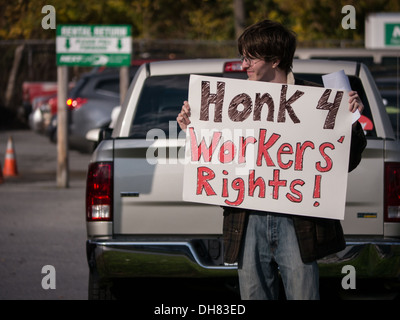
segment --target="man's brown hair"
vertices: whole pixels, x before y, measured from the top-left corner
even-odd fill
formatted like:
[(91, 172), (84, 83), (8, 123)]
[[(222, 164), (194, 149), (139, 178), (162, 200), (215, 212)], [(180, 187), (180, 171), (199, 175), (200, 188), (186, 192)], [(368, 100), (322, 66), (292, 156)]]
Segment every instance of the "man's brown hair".
[(279, 60), (279, 67), (287, 73), (291, 71), (294, 55), (296, 48), (296, 36), (294, 32), (286, 28), (280, 23), (269, 20), (264, 20), (246, 28), (238, 40), (238, 50), (241, 55), (250, 58), (257, 58), (268, 62)]

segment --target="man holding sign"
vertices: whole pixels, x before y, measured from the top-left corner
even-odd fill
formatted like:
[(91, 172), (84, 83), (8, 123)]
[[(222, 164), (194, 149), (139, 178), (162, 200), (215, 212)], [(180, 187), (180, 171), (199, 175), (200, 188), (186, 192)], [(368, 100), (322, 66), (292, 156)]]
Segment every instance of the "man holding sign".
[[(190, 110), (189, 103), (185, 101), (177, 120), (181, 128), (187, 131), (187, 157), (191, 160), (185, 167), (184, 200), (191, 201), (192, 195), (224, 207), (224, 230), (225, 262), (230, 263), (238, 262), (240, 289), (242, 299), (278, 299), (278, 266), (284, 285), (287, 299), (319, 299), (319, 280), (317, 259), (344, 249), (345, 243), (339, 219), (335, 219), (335, 212), (327, 212), (335, 201), (333, 192), (327, 201), (319, 200), (321, 191), (321, 181), (335, 177), (337, 168), (353, 170), (361, 160), (361, 154), (366, 145), (365, 137), (358, 121), (351, 125), (351, 112), (362, 111), (363, 105), (356, 92), (349, 91), (349, 109), (342, 113), (343, 91), (335, 92), (331, 89), (311, 88), (314, 84), (295, 79), (291, 71), (296, 42), (294, 34), (278, 23), (266, 20), (247, 28), (238, 40), (238, 48), (242, 58), (242, 66), (247, 72), (249, 80), (256, 81), (246, 93), (240, 93), (236, 88), (244, 83), (240, 80), (218, 81), (213, 89), (212, 79), (195, 76), (191, 80), (189, 101), (197, 107)], [(234, 122), (234, 128), (242, 130), (239, 136), (222, 143), (224, 134), (224, 124)], [(322, 135), (314, 140), (309, 138), (305, 129), (321, 123)], [(323, 115), (323, 121), (304, 116), (310, 107)], [(248, 165), (246, 178), (234, 176), (243, 164)], [(253, 130), (247, 135), (242, 134), (250, 122)], [(347, 172), (344, 178), (335, 178), (342, 184), (347, 184)], [(199, 126), (211, 134), (202, 136)], [(342, 135), (333, 139), (329, 136), (338, 132)], [(268, 112), (261, 116), (261, 110), (265, 107)], [(351, 160), (343, 159), (343, 154), (348, 155)], [(233, 190), (237, 196), (232, 198)]]

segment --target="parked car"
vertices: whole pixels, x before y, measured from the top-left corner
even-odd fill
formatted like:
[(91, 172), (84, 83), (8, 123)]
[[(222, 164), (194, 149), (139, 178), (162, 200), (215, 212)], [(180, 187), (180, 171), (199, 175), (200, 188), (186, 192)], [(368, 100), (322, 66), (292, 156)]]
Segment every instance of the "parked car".
[(20, 113), (27, 121), (33, 110), (33, 102), (35, 98), (43, 96), (49, 96), (53, 95), (57, 93), (57, 82), (52, 82), (48, 81), (42, 82), (32, 82), (26, 81), (22, 83), (23, 103)]
[(55, 94), (51, 95), (38, 96), (33, 99), (32, 104), (32, 110), (28, 118), (28, 123), (30, 128), (34, 131), (39, 133), (43, 133), (47, 132), (52, 116), (52, 111), (51, 107), (50, 102), (57, 98), (56, 92)]
[[(95, 69), (91, 72), (85, 74), (80, 77), (75, 86), (68, 94), (67, 104), (69, 112), (68, 116), (69, 128), (69, 145), (72, 149), (76, 149), (85, 152), (92, 152), (96, 143), (85, 138), (87, 134), (91, 129), (107, 127), (111, 121), (111, 113), (114, 107), (120, 105), (120, 74), (118, 68), (107, 68), (99, 70)], [(51, 141), (56, 141), (57, 127), (57, 115), (54, 115), (48, 128), (47, 131)], [(131, 81), (139, 66), (135, 65), (130, 67), (129, 74)]]
[[(223, 256), (222, 225), (223, 219), (221, 207), (186, 202), (182, 201), (183, 181), (183, 163), (177, 160), (186, 141), (174, 131), (175, 139), (147, 139), (147, 131), (156, 128), (163, 129), (166, 134), (171, 123), (177, 128), (176, 119), (184, 100), (188, 99), (188, 83), (190, 74), (245, 78), (246, 74), (241, 72), (240, 61), (222, 59), (210, 60), (198, 60), (147, 63), (139, 69), (131, 85), (111, 137), (100, 142), (93, 155), (89, 166), (86, 190), (87, 257), (89, 268), (89, 299), (118, 297), (120, 284), (131, 278), (133, 286), (128, 292), (132, 295), (137, 292), (143, 297), (143, 288), (139, 285), (151, 279), (158, 279), (151, 288), (153, 294), (162, 289), (161, 279), (192, 279), (211, 280), (215, 284), (226, 281), (230, 283), (237, 275), (237, 265), (225, 264)], [(379, 278), (398, 285), (400, 277), (400, 148), (376, 85), (368, 69), (364, 64), (355, 62), (311, 60), (294, 60), (294, 71), (296, 76), (305, 80), (322, 83), (321, 75), (342, 70), (348, 75), (352, 88), (358, 92), (365, 106), (362, 119), (368, 142), (360, 165), (348, 175), (347, 196), (345, 218), (342, 222), (347, 244), (346, 250), (319, 260), (321, 278), (337, 278), (340, 286), (343, 265), (351, 265), (355, 268), (357, 278), (374, 279)], [(165, 156), (170, 160), (162, 164), (147, 162), (146, 154), (151, 146), (168, 149)]]

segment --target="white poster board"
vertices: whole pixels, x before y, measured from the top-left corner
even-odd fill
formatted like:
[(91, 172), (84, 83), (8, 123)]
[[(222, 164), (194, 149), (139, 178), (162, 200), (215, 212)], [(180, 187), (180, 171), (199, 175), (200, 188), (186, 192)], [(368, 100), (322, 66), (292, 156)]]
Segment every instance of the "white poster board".
[(352, 119), (352, 114), (348, 109), (348, 92), (339, 90), (314, 87), (276, 84), (263, 82), (191, 75), (189, 87), (189, 102), (191, 109), (191, 123), (186, 132), (186, 141), (184, 174), (183, 199), (187, 201), (298, 215), (338, 219), (344, 219)]

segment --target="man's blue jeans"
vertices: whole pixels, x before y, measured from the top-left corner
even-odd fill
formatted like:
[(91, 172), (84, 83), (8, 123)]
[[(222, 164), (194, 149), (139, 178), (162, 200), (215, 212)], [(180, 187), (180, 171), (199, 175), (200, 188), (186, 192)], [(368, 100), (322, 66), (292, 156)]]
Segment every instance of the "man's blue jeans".
[(304, 264), (301, 259), (299, 248), (292, 220), (289, 216), (274, 213), (260, 212), (253, 211), (249, 213), (249, 218), (244, 240), (239, 258), (238, 268), (241, 298), (245, 300), (253, 299), (251, 300), (278, 299), (279, 293), (279, 271), (282, 278), (287, 300), (299, 300), (304, 299), (311, 300), (315, 300), (319, 299), (319, 277), (318, 266), (316, 262)]

